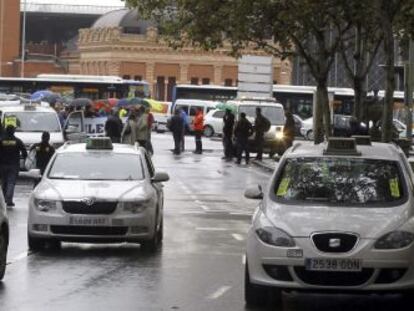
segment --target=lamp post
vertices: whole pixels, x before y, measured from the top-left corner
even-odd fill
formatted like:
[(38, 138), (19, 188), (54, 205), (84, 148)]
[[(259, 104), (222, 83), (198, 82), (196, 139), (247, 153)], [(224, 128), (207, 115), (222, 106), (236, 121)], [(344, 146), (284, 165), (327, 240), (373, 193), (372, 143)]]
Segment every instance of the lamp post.
[(25, 59), (26, 40), (26, 8), (27, 0), (24, 0), (23, 18), (22, 27), (22, 34), (21, 53), (21, 76), (23, 79), (24, 75)]

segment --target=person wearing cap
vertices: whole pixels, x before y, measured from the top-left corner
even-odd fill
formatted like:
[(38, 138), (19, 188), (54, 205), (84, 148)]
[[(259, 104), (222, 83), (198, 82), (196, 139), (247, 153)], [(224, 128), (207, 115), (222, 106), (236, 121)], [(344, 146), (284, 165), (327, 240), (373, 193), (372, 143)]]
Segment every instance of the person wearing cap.
[(50, 133), (46, 131), (44, 133), (43, 131), (41, 138), (41, 142), (32, 146), (31, 149), (36, 151), (36, 168), (40, 169), (41, 174), (43, 174), (45, 170), (48, 163), (55, 152), (55, 150), (53, 146), (49, 144), (50, 138)]
[(2, 189), (6, 203), (8, 207), (13, 207), (14, 205), (13, 199), (15, 186), (19, 171), (20, 165), (20, 156), (25, 160), (27, 156), (27, 152), (24, 145), (22, 141), (14, 135), (15, 131), (15, 127), (11, 125), (8, 125), (5, 130), (5, 134), (0, 141), (0, 171), (2, 183)]

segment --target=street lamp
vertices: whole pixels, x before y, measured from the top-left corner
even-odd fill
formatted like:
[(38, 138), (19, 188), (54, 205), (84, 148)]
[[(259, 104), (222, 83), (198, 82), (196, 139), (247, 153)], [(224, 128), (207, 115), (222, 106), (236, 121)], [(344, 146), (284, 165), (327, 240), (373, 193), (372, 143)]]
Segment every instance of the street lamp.
[(24, 75), (25, 57), (26, 39), (26, 8), (27, 0), (24, 0), (23, 18), (22, 29), (22, 35), (21, 54), (21, 76), (23, 79)]

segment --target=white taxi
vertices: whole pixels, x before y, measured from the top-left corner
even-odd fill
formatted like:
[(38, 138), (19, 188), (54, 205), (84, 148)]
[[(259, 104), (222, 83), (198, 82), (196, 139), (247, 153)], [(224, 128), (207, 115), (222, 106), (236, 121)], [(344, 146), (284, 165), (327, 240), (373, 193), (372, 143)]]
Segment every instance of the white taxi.
[[(143, 248), (152, 251), (156, 250), (162, 241), (163, 233), (163, 183), (169, 179), (169, 174), (155, 171), (152, 161), (143, 148), (129, 145), (112, 144), (109, 138), (90, 138), (86, 143), (76, 144), (66, 144), (58, 150), (49, 163), (42, 178), (30, 197), (29, 204), (28, 229), (28, 240), (29, 248), (33, 250), (42, 250), (46, 245), (53, 246), (59, 246), (61, 241), (88, 242), (129, 242), (140, 243)], [(29, 172), (34, 177), (37, 173), (36, 169)]]
[(288, 150), (281, 159), (266, 190), (257, 187), (246, 189), (245, 196), (252, 199), (260, 199), (261, 203), (254, 214), (252, 224), (248, 234), (245, 273), (245, 299), (247, 304), (258, 305), (265, 302), (271, 289), (274, 299), (280, 303), (282, 290), (386, 292), (397, 292), (412, 294), (402, 296), (414, 298), (414, 213), (413, 176), (408, 162), (401, 149), (391, 144), (375, 143), (365, 140), (364, 145), (357, 145), (355, 138), (329, 139), (328, 144), (312, 145), (298, 143)]
[(2, 280), (4, 276), (6, 270), (7, 258), (7, 254), (9, 239), (9, 227), (7, 214), (6, 207), (6, 203), (5, 203), (2, 191), (0, 189), (0, 280)]

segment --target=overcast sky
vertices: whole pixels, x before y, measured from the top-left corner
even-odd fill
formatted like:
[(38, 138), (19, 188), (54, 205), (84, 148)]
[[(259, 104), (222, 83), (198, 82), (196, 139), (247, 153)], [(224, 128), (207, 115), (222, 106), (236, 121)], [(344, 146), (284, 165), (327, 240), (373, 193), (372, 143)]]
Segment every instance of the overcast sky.
[[(68, 4), (85, 5), (89, 5), (110, 6), (124, 6), (125, 4), (126, 3), (120, 0), (26, 0), (28, 4), (29, 3), (43, 3), (64, 4)], [(25, 0), (21, 0), (22, 4)]]

